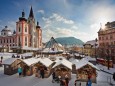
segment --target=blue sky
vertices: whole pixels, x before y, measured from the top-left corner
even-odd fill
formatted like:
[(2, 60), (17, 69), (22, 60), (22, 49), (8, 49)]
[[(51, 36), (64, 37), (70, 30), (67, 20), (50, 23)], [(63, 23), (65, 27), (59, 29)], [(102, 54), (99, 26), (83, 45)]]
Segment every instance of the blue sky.
[(65, 37), (72, 36), (82, 40), (82, 41), (86, 42), (86, 41), (95, 39), (98, 35), (97, 33), (100, 28), (100, 23), (101, 23), (103, 28), (104, 28), (104, 24), (109, 21), (110, 22), (115, 21), (115, 10), (114, 12), (115, 6), (115, 0), (0, 0), (0, 30), (2, 30), (6, 24), (10, 29), (14, 30), (16, 27), (16, 22), (21, 15), (22, 10), (24, 9), (26, 16), (26, 18), (28, 18), (31, 5), (33, 7), (34, 15), (37, 22), (38, 20), (41, 27), (42, 27), (43, 33), (43, 41), (45, 42), (49, 40), (53, 35), (54, 38), (61, 37)]

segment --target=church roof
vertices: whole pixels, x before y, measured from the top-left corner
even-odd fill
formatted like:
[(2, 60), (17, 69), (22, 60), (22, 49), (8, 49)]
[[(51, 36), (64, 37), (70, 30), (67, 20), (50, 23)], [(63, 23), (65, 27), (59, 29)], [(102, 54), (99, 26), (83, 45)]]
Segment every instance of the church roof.
[(11, 33), (11, 31), (6, 25), (4, 29), (3, 28), (1, 32), (6, 31), (10, 31)]
[(34, 18), (34, 16), (32, 6), (31, 7), (29, 17)]

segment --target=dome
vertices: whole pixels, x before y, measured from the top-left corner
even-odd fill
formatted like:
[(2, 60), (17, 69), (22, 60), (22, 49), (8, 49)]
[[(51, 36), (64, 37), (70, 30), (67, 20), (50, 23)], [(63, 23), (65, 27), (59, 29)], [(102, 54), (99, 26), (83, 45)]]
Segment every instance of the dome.
[(5, 28), (0, 32), (6, 31), (10, 31), (11, 33), (11, 31), (6, 25)]

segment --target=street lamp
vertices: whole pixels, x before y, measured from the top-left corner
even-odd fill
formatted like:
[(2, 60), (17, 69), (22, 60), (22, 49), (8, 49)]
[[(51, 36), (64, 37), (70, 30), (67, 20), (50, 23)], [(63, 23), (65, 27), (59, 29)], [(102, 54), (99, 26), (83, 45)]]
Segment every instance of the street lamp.
[(97, 37), (95, 40), (95, 56), (96, 62), (97, 64), (97, 60), (96, 51), (96, 46), (98, 45), (97, 42)]
[(109, 58), (110, 60), (109, 53), (109, 49), (106, 50), (106, 56), (107, 54), (106, 58), (107, 56), (108, 67), (108, 71), (109, 69)]

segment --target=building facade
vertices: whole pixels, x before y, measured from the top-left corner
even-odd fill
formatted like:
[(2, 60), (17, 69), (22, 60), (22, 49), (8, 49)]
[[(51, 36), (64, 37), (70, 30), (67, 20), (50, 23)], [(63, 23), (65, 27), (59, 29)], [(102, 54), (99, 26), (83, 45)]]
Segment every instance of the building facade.
[(98, 44), (98, 40), (96, 38), (95, 40), (91, 40), (86, 42), (84, 45), (84, 51), (83, 49), (84, 54), (92, 57), (96, 57), (94, 58), (98, 57), (98, 46), (99, 48)]
[(104, 28), (100, 28), (100, 30), (98, 32), (99, 46), (99, 48), (100, 54), (99, 54), (101, 58), (111, 59), (115, 64), (115, 21), (113, 22), (107, 22), (107, 24), (105, 24), (105, 28), (103, 29)]
[(29, 49), (33, 49), (42, 48), (42, 31), (40, 25), (39, 27), (39, 23), (38, 21), (36, 26), (36, 24), (34, 16), (32, 7), (31, 6), (30, 13), (28, 19), (25, 18), (25, 13), (23, 10), (22, 15), (23, 16), (19, 17), (19, 19), (16, 23), (16, 29), (12, 34), (12, 32), (6, 25), (5, 28), (1, 31), (0, 42), (0, 46), (5, 49), (6, 48), (10, 47), (10, 49), (15, 48), (13, 47), (17, 48), (21, 48), (23, 50)]

